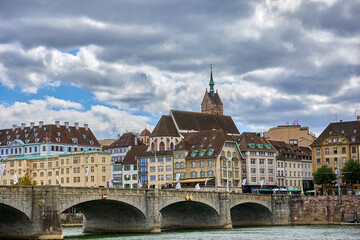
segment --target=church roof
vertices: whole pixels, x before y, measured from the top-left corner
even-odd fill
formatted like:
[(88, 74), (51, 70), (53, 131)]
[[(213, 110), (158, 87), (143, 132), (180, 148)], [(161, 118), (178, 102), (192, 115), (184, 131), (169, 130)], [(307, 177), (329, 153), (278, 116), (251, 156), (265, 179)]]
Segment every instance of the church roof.
[(193, 112), (170, 110), (170, 114), (174, 119), (179, 131), (203, 131), (217, 129), (222, 129), (224, 132), (232, 134), (240, 134), (234, 122), (230, 116), (219, 115), (213, 114)]
[(218, 105), (223, 105), (223, 104), (218, 93), (216, 92), (215, 92), (213, 97), (211, 94), (211, 93), (206, 91), (204, 96), (203, 101), (204, 103), (205, 98), (208, 98), (209, 99), (211, 103)]
[(171, 116), (167, 115), (163, 115), (157, 124), (150, 136), (151, 137), (161, 137), (165, 136), (174, 137), (180, 137), (180, 136), (172, 119)]
[(151, 134), (150, 131), (145, 128), (140, 134), (140, 136), (149, 136)]

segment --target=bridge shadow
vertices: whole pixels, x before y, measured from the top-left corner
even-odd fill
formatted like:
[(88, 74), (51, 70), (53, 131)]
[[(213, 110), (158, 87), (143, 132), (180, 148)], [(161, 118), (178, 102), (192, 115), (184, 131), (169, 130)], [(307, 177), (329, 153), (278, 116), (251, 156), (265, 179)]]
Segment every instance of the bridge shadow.
[(144, 214), (137, 208), (129, 204), (120, 201), (110, 200), (93, 200), (80, 203), (72, 207), (77, 209), (84, 215), (83, 224), (83, 232), (88, 233), (101, 233), (105, 232), (110, 233), (115, 233), (138, 232), (144, 231), (146, 223), (146, 219)]
[(181, 228), (185, 229), (206, 228), (217, 228), (219, 221), (219, 215), (217, 211), (213, 208), (206, 204), (200, 202), (192, 201), (184, 201), (175, 203), (169, 205), (160, 210), (162, 218), (161, 229), (177, 229)]
[(246, 226), (267, 225), (271, 225), (272, 223), (272, 214), (270, 210), (266, 207), (260, 204), (254, 203), (244, 203), (235, 206), (230, 210), (231, 212), (232, 225), (235, 227), (242, 226)]
[[(0, 204), (0, 230), (1, 236), (3, 239), (10, 238), (15, 238), (13, 237), (22, 238), (24, 235), (23, 234), (30, 230), (32, 228), (32, 224), (28, 216), (21, 211), (8, 205), (4, 204)], [(6, 236), (6, 232), (7, 233), (11, 234), (8, 236)]]

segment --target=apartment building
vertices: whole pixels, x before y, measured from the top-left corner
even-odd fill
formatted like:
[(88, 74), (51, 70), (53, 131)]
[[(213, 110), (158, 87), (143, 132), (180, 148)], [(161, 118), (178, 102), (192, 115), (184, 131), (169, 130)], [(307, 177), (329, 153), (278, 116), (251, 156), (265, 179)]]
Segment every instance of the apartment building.
[[(337, 173), (341, 170), (344, 164), (350, 159), (352, 159), (358, 162), (359, 161), (360, 141), (360, 119), (358, 115), (357, 121), (340, 122), (330, 123), (327, 127), (314, 142), (311, 146), (312, 152), (312, 165), (314, 173), (321, 165), (326, 165), (334, 169), (334, 172)], [(349, 186), (345, 185), (341, 182), (343, 194), (347, 194), (347, 188), (351, 188)], [(338, 189), (330, 187), (328, 194), (335, 194)], [(321, 189), (321, 186), (315, 186), (320, 189)], [(355, 188), (359, 188), (360, 186), (355, 186)]]
[(106, 152), (94, 151), (88, 151), (84, 152), (75, 152), (67, 154), (44, 156), (25, 157), (8, 159), (0, 161), (0, 164), (5, 164), (5, 170), (2, 179), (2, 185), (9, 185), (13, 182), (13, 178), (16, 173), (17, 178), (24, 177), (26, 173), (30, 176), (37, 182), (37, 185), (58, 185), (60, 180), (61, 186), (86, 187), (90, 187), (94, 186), (101, 187), (106, 187), (110, 179), (110, 154)]
[(260, 188), (267, 188), (271, 189), (277, 187), (276, 164), (276, 149), (265, 139), (260, 136), (260, 134), (248, 132), (243, 132), (240, 136), (235, 138), (237, 142), (244, 157), (243, 164), (245, 166), (243, 169), (243, 175), (246, 176), (246, 183), (244, 187), (244, 192), (253, 192)]
[(242, 187), (241, 160), (243, 158), (237, 144), (232, 137), (219, 128), (218, 130), (202, 131), (189, 133), (176, 147), (174, 151), (174, 175), (175, 177), (178, 173), (180, 177), (179, 182), (185, 186), (192, 186), (199, 183), (201, 186), (205, 187), (205, 181), (208, 187), (213, 187), (218, 190), (234, 190), (242, 193)]
[(39, 121), (39, 125), (35, 125), (35, 122), (30, 122), (30, 126), (26, 126), (26, 124), (22, 122), (21, 126), (13, 125), (12, 129), (0, 129), (0, 159), (28, 157), (65, 154), (80, 151), (89, 151), (93, 150), (100, 151), (101, 147), (99, 143), (88, 126), (88, 124), (84, 124), (84, 127), (80, 127), (78, 123), (75, 123), (74, 126), (70, 126), (68, 122), (64, 122), (64, 125), (60, 125), (60, 121), (55, 121), (55, 124), (46, 124), (42, 121)]
[(140, 156), (138, 162), (138, 169), (139, 169), (138, 173), (140, 178), (140, 182), (143, 187), (148, 188), (158, 188), (158, 189), (172, 186), (173, 182), (173, 151), (147, 151)]
[(137, 161), (138, 157), (142, 155), (143, 153), (147, 151), (148, 147), (149, 146), (143, 145), (138, 145), (131, 147), (131, 148), (127, 153), (122, 164), (123, 166), (123, 176), (122, 187), (125, 188), (138, 188), (138, 180), (139, 182), (138, 175), (138, 166)]

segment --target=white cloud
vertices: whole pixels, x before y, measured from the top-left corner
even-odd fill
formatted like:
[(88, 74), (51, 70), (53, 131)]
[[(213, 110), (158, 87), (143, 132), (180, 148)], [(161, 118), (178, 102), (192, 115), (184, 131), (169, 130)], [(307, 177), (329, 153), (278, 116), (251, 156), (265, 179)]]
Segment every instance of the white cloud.
[(148, 129), (152, 130), (154, 128), (149, 123), (149, 118), (145, 116), (141, 116), (133, 115), (127, 112), (99, 105), (92, 106), (90, 110), (84, 111), (78, 111), (82, 109), (81, 104), (51, 97), (48, 97), (44, 100), (32, 100), (28, 103), (24, 102), (16, 102), (11, 105), (0, 104), (0, 113), (7, 118), (0, 118), (0, 128), (2, 129), (11, 128), (12, 125), (19, 125), (24, 122), (28, 125), (31, 122), (43, 121), (47, 124), (54, 124), (55, 121), (68, 122), (72, 123), (76, 122), (82, 124), (87, 123), (97, 138), (100, 139), (112, 137), (116, 137), (116, 133), (123, 133), (126, 131), (134, 131), (140, 133), (146, 125)]

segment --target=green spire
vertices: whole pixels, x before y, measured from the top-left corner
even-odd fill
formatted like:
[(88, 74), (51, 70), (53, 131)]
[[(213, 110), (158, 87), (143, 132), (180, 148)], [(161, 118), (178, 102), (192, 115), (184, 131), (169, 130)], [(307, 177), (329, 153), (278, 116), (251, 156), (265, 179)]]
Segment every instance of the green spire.
[(214, 96), (214, 85), (215, 85), (213, 80), (212, 69), (212, 64), (210, 64), (211, 72), (210, 81), (209, 86), (210, 84), (210, 92), (211, 96)]

